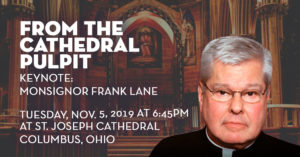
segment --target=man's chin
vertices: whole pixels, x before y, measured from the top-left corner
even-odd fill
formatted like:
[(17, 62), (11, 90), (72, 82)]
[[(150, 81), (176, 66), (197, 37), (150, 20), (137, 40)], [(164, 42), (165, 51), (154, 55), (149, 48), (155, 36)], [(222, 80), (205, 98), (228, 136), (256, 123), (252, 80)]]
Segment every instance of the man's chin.
[(249, 138), (245, 136), (250, 133), (248, 133), (244, 130), (245, 131), (241, 130), (236, 131), (226, 130), (225, 132), (224, 130), (222, 137), (219, 138), (225, 143), (234, 144), (240, 144), (245, 143), (250, 140), (249, 139)]

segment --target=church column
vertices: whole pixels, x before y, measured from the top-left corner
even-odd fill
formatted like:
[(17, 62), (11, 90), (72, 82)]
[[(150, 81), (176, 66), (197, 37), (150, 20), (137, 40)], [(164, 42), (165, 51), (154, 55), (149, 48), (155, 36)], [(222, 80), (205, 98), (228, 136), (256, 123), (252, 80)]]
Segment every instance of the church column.
[[(41, 0), (43, 1), (38, 0), (40, 1), (35, 1), (36, 8), (36, 12), (35, 16), (36, 20), (41, 21), (45, 24), (50, 21), (59, 21), (60, 14), (61, 2), (63, 0)], [(52, 98), (49, 98), (49, 96), (39, 96), (38, 98), (44, 100), (39, 102), (38, 104), (44, 106), (41, 108), (45, 109), (45, 107), (48, 109), (52, 109), (56, 110), (57, 108), (59, 111), (60, 107), (60, 103), (59, 100), (60, 100), (57, 95), (53, 95)], [(37, 83), (37, 86), (43, 86), (47, 87), (50, 86), (55, 87), (57, 83), (47, 83), (43, 84), (41, 83)], [(44, 71), (44, 73), (59, 73), (59, 70), (53, 71), (55, 70), (48, 70), (44, 69), (42, 70), (37, 70), (35, 73), (42, 71)], [(56, 48), (55, 53), (53, 54), (57, 55), (59, 52), (58, 48)], [(59, 47), (58, 43), (54, 46), (57, 47)], [(48, 43), (47, 45), (48, 49), (50, 45)], [(54, 57), (54, 61), (56, 58), (57, 57)], [(54, 36), (57, 37), (59, 36)], [(49, 106), (52, 105), (54, 106)]]
[(20, 42), (20, 36), (16, 36), (15, 34), (20, 34), (19, 30), (19, 24), (21, 20), (21, 17), (17, 16), (7, 20), (7, 37), (9, 40), (9, 49), (10, 53), (9, 64), (9, 75), (8, 96), (8, 114), (11, 115), (17, 115), (18, 110), (20, 105), (20, 98), (19, 100), (20, 95), (19, 90), (20, 84), (19, 80), (20, 70), (20, 62), (19, 64), (21, 50), (20, 49), (18, 44), (16, 44)]
[(244, 36), (252, 38), (255, 38), (256, 18), (256, 14), (255, 10), (256, 4), (256, 0), (229, 0), (230, 15), (232, 28), (231, 33), (232, 31), (232, 35), (239, 36)]
[(273, 62), (273, 72), (271, 86), (271, 101), (270, 103), (274, 104), (278, 104), (282, 103), (282, 93), (281, 72), (280, 51), (282, 46), (283, 38), (283, 26), (282, 19), (284, 14), (286, 14), (287, 8), (287, 1), (285, 0), (278, 1), (280, 0), (274, 1), (260, 0), (257, 4), (257, 11), (258, 15), (261, 20), (262, 43), (264, 47), (265, 47), (270, 50), (272, 56)]
[(209, 1), (210, 15), (210, 40), (223, 36), (229, 35), (231, 31), (230, 28), (230, 14), (229, 10), (228, 1), (226, 0), (211, 0)]
[(15, 1), (13, 0), (1, 1), (1, 16), (6, 17), (6, 22), (7, 28), (6, 32), (6, 37), (8, 40), (8, 49), (10, 54), (9, 61), (9, 68), (8, 99), (8, 115), (18, 115), (20, 109), (25, 109), (27, 105), (27, 96), (23, 95), (21, 96), (19, 92), (20, 86), (25, 87), (27, 86), (27, 83), (20, 83), (20, 74), (27, 73), (27, 69), (21, 70), (20, 67), (20, 56), (21, 52), (19, 44), (22, 37), (20, 35), (20, 21), (25, 20), (29, 20), (32, 16), (35, 10), (33, 4), (32, 0), (21, 0)]
[(58, 21), (59, 19), (60, 14), (61, 2), (63, 0), (41, 0), (43, 1), (38, 0), (40, 1), (35, 1), (36, 6), (40, 6), (37, 8), (36, 7), (37, 13), (35, 16), (40, 20), (45, 22), (50, 21)]
[[(77, 22), (79, 18), (79, 5), (80, 1), (78, 0), (62, 0), (61, 7), (61, 16), (62, 20), (66, 22), (69, 25), (73, 24), (76, 20)], [(64, 95), (63, 97), (62, 106), (60, 106), (62, 110), (66, 110), (70, 115), (72, 108), (72, 96), (70, 95)], [(66, 67), (64, 70), (65, 75), (66, 74), (70, 74), (72, 76), (73, 71), (72, 67)], [(64, 82), (63, 85), (65, 87), (70, 87), (72, 86), (72, 82)]]

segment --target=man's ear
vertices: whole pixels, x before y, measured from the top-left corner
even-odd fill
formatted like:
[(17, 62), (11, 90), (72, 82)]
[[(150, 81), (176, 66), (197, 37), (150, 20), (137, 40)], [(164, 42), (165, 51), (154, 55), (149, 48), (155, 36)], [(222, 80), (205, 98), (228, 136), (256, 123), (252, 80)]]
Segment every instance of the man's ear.
[(200, 112), (202, 112), (202, 108), (203, 104), (202, 106), (203, 102), (203, 89), (202, 91), (203, 84), (200, 82), (199, 81), (198, 88), (198, 98), (200, 110)]

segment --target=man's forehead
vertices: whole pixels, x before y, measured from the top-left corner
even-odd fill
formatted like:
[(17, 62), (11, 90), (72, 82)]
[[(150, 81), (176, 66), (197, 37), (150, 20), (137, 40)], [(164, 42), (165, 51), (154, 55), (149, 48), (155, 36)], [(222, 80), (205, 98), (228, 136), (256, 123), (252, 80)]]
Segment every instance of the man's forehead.
[[(232, 84), (228, 83), (211, 83), (211, 85), (213, 88), (217, 88), (221, 87), (226, 88), (233, 88), (231, 87), (238, 85), (235, 83), (230, 83)], [(256, 88), (263, 89), (265, 85), (264, 84), (254, 83), (249, 83), (245, 84), (239, 84), (239, 86), (241, 86), (245, 88)]]
[(241, 63), (232, 65), (233, 64), (226, 64), (219, 61), (214, 63), (212, 69), (211, 74), (207, 81), (212, 80), (214, 80), (214, 83), (225, 84), (230, 82), (234, 82), (234, 84), (238, 83), (242, 83), (245, 86), (253, 86), (262, 85), (260, 84), (264, 82), (263, 64), (258, 60), (254, 59), (252, 60), (248, 60)]
[[(227, 73), (234, 74), (242, 74), (239, 72), (243, 72), (243, 76), (245, 74), (253, 74), (253, 72), (257, 72), (255, 74), (257, 75), (258, 73), (263, 74), (263, 66), (261, 62), (257, 60), (249, 60), (242, 62), (238, 64), (228, 64), (218, 61), (219, 62), (214, 62), (213, 64), (211, 73), (215, 75), (217, 74), (220, 75), (229, 74)], [(259, 76), (261, 76), (260, 74)]]

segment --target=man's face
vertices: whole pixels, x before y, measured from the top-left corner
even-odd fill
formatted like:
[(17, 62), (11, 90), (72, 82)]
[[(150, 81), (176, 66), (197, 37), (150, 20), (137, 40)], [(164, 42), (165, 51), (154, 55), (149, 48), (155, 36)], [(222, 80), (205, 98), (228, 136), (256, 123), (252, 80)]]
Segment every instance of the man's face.
[[(201, 91), (204, 85), (200, 84), (198, 88), (199, 96), (200, 109), (207, 127), (208, 135), (213, 141), (221, 146), (229, 148), (242, 149), (254, 141), (261, 131), (265, 121), (267, 112), (267, 101), (269, 98), (269, 94), (267, 93), (261, 96), (261, 98), (258, 102), (252, 103), (248, 103), (243, 100), (240, 93), (235, 93), (231, 99), (225, 102), (218, 101), (212, 97), (213, 95), (208, 89)], [(211, 76), (206, 83), (207, 87), (212, 91), (226, 89), (224, 90), (239, 91), (252, 90), (264, 92), (267, 88), (264, 81), (262, 63), (258, 60), (249, 60), (237, 65), (230, 65), (219, 62), (215, 62), (213, 68)]]

